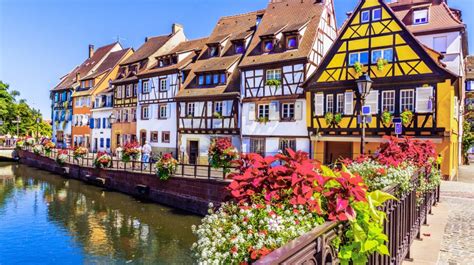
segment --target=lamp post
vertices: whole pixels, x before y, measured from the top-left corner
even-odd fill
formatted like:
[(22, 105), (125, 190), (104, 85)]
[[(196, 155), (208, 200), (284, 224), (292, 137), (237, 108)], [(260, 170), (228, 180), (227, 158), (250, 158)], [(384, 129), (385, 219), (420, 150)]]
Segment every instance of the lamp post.
[(360, 101), (360, 112), (362, 125), (361, 128), (362, 132), (361, 133), (361, 142), (360, 151), (361, 155), (365, 155), (365, 135), (366, 117), (363, 113), (363, 105), (364, 107), (366, 97), (369, 95), (371, 90), (373, 81), (372, 81), (370, 77), (367, 73), (363, 73), (356, 82), (357, 84), (357, 94), (359, 95)]
[(36, 120), (36, 142), (38, 142), (39, 136), (39, 123), (41, 122), (41, 118), (39, 117), (37, 117)]
[(12, 123), (16, 123), (17, 135), (18, 138), (19, 136), (19, 124), (21, 121), (20, 117), (21, 116), (17, 115), (17, 119), (13, 121), (12, 122)]

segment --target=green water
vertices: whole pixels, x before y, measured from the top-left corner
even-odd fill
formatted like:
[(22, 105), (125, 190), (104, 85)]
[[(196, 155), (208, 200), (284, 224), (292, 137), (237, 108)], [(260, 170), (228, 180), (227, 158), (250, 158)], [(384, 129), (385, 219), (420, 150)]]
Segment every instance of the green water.
[(22, 264), (192, 264), (193, 260), (189, 248), (196, 239), (191, 231), (191, 225), (199, 223), (200, 217), (170, 208), (150, 203), (143, 203), (123, 194), (107, 191), (78, 181), (65, 179), (59, 176), (22, 165), (7, 163), (0, 163), (0, 265)]

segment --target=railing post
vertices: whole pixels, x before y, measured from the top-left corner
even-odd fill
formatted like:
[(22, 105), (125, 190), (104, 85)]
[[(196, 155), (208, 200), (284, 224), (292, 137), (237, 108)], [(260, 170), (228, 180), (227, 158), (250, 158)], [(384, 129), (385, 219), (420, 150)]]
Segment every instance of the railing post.
[(197, 164), (194, 164), (194, 177), (197, 178)]
[(208, 180), (210, 180), (211, 176), (211, 167), (212, 166), (208, 165)]

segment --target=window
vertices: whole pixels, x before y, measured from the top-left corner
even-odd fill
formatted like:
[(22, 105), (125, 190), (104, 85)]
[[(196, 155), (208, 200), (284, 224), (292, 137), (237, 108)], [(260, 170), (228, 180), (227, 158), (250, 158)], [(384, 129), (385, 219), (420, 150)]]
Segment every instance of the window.
[(204, 86), (204, 76), (203, 75), (199, 75), (198, 78), (198, 85), (202, 86), (203, 84)]
[(134, 97), (137, 96), (138, 90), (138, 84), (134, 84), (133, 87), (133, 95)]
[(166, 119), (167, 117), (167, 105), (165, 104), (161, 104), (163, 105), (159, 105), (159, 111), (158, 115), (159, 119)]
[(334, 111), (334, 98), (332, 94), (328, 95), (326, 95), (326, 112), (333, 113)]
[(260, 154), (261, 156), (265, 156), (265, 138), (250, 138), (250, 145), (249, 152), (252, 153)]
[(133, 108), (131, 110), (131, 116), (133, 120), (131, 121), (136, 121), (136, 110), (137, 109)]
[(223, 103), (221, 102), (215, 102), (214, 108), (214, 112), (217, 113), (221, 114), (222, 116), (222, 109)]
[(282, 152), (286, 154), (287, 153), (287, 149), (289, 148), (293, 150), (296, 150), (296, 140), (294, 139), (280, 139), (279, 144), (279, 148)]
[(142, 113), (141, 117), (142, 115), (142, 120), (148, 120), (149, 118), (149, 107), (147, 106), (142, 106)]
[(220, 82), (221, 84), (225, 84), (226, 82), (226, 73), (221, 73), (220, 76)]
[(377, 8), (373, 10), (372, 11), (372, 21), (377, 21), (381, 20), (382, 16), (382, 12), (381, 8)]
[(194, 117), (195, 111), (195, 103), (187, 103), (186, 112), (186, 116), (190, 117)]
[(213, 84), (219, 84), (219, 74), (214, 74), (213, 77)]
[(123, 90), (122, 86), (118, 86), (117, 91), (117, 98), (122, 98), (122, 90)]
[(123, 109), (122, 116), (123, 114), (122, 122), (128, 122), (129, 116), (129, 112), (126, 108), (124, 111)]
[(370, 21), (370, 11), (368, 10), (363, 11), (361, 13), (360, 22), (362, 23), (366, 23)]
[(264, 51), (267, 52), (272, 51), (274, 47), (274, 43), (273, 40), (266, 40), (268, 41), (264, 41)]
[(104, 138), (100, 138), (100, 148), (103, 148), (104, 146)]
[(142, 82), (142, 93), (147, 93), (151, 92), (149, 90), (149, 82), (150, 81), (146, 80)]
[(167, 89), (167, 79), (165, 78), (160, 78), (159, 81), (159, 90), (162, 91), (166, 91)]
[(126, 91), (125, 96), (127, 97), (131, 97), (132, 89), (132, 85), (130, 84), (126, 86)]
[(400, 113), (406, 110), (414, 111), (414, 90), (412, 89), (409, 89), (405, 90), (401, 90), (400, 93)]
[(387, 111), (393, 113), (395, 112), (395, 91), (391, 90), (393, 91), (383, 91), (382, 94), (382, 109), (383, 111)]
[(205, 78), (206, 85), (211, 84), (212, 76), (211, 74), (207, 74)]
[(349, 56), (349, 65), (352, 66), (357, 62), (361, 63), (362, 64), (367, 64), (368, 62), (368, 53), (367, 51), (363, 51), (363, 52), (350, 53)]
[(218, 51), (219, 53), (218, 49), (219, 50), (217, 46), (213, 46), (209, 48), (209, 55), (210, 57), (214, 57), (218, 56)]
[(341, 93), (336, 95), (336, 112), (339, 113), (343, 113), (344, 111), (344, 94)]
[(428, 9), (426, 8), (424, 9), (415, 10), (413, 14), (413, 22), (415, 25), (420, 24), (426, 24), (428, 21)]
[(266, 70), (266, 80), (281, 80), (281, 69), (269, 69), (271, 70)]
[(392, 62), (393, 60), (393, 49), (389, 48), (390, 49), (373, 50), (372, 53), (372, 63), (375, 64), (376, 64), (379, 59), (382, 58), (388, 61), (388, 62)]
[(282, 119), (285, 120), (294, 120), (295, 118), (295, 104), (293, 103), (283, 103), (282, 106)]
[(150, 141), (153, 142), (158, 142), (158, 132), (156, 131), (152, 131), (150, 137)]
[(168, 131), (163, 131), (162, 134), (162, 143), (170, 143), (170, 132)]
[(297, 37), (295, 36), (290, 36), (292, 37), (287, 37), (287, 49), (293, 49), (297, 48)]
[(240, 43), (235, 43), (234, 45), (235, 49), (235, 53), (238, 54), (243, 54), (244, 52), (244, 47), (243, 43), (238, 42)]
[(439, 37), (434, 37), (433, 40), (433, 48), (438, 52), (442, 53), (446, 53), (447, 51), (447, 38), (446, 36), (443, 36)]
[(269, 117), (269, 104), (261, 104), (259, 105), (258, 106), (258, 118), (264, 118), (268, 119)]

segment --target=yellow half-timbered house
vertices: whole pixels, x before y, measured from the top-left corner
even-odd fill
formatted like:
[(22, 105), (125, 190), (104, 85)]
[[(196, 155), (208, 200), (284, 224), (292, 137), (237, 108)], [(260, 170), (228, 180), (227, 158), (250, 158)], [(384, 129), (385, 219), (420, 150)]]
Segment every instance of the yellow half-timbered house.
[(358, 122), (361, 108), (361, 101), (357, 91), (356, 81), (363, 73), (367, 73), (373, 81), (372, 90), (365, 100), (365, 105), (370, 105), (371, 113), (366, 125), (366, 152), (374, 152), (385, 135), (395, 135), (393, 118), (404, 117), (403, 134), (422, 139), (431, 139), (437, 146), (437, 150), (444, 158), (442, 169), (443, 174), (451, 177), (457, 174), (458, 156), (458, 123), (456, 119), (458, 111), (456, 81), (458, 76), (447, 70), (441, 62), (442, 55), (422, 45), (396, 16), (387, 4), (382, 0), (361, 0), (354, 12), (345, 23), (337, 40), (323, 60), (320, 67), (305, 83), (308, 107), (307, 122), (312, 144), (312, 153), (315, 158), (325, 162), (332, 162), (341, 157), (355, 157), (360, 155), (360, 144), (361, 124)]

